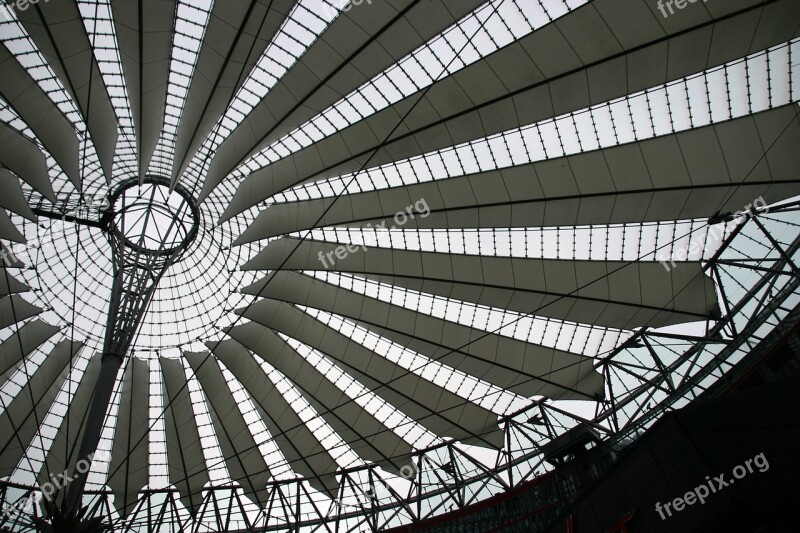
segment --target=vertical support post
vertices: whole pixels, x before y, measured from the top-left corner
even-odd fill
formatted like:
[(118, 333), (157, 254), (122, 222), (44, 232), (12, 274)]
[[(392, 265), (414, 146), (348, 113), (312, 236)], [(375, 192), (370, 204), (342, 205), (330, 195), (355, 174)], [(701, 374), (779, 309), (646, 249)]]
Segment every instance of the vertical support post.
[[(199, 213), (189, 193), (181, 188), (175, 188), (182, 200), (179, 206), (173, 206), (166, 191), (170, 185), (168, 180), (147, 179), (150, 188), (143, 193), (138, 189), (136, 194), (126, 196), (126, 191), (142, 184), (141, 179), (133, 178), (120, 186), (110, 199), (110, 207), (103, 219), (103, 230), (111, 248), (113, 271), (113, 281), (108, 309), (102, 361), (72, 477), (61, 512), (65, 516), (78, 517), (81, 513), (82, 496), (90, 468), (80, 472), (77, 467), (80, 461), (86, 461), (90, 464), (101, 438), (106, 412), (111, 402), (116, 378), (161, 279), (166, 271), (189, 245), (198, 233)], [(171, 218), (168, 228), (159, 227), (154, 212)]]
[[(106, 411), (110, 403), (117, 374), (124, 360), (121, 356), (111, 353), (106, 353), (102, 358), (100, 372), (97, 379), (97, 383), (89, 410), (85, 429), (76, 464), (81, 460), (91, 461), (99, 443)], [(69, 486), (64, 507), (66, 511), (77, 511), (81, 506), (81, 498), (89, 471), (88, 467), (82, 472), (76, 468)]]

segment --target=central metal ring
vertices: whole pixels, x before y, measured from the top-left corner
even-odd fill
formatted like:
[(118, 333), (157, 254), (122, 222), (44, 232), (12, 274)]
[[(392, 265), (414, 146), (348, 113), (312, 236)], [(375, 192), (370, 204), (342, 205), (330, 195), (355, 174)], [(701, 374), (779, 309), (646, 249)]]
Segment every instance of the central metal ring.
[(171, 191), (169, 180), (156, 177), (148, 177), (140, 184), (137, 177), (122, 183), (109, 199), (109, 208), (113, 217), (108, 227), (122, 240), (125, 246), (146, 255), (169, 255), (175, 257), (187, 248), (197, 235), (199, 224), (199, 211), (188, 191), (178, 184)]

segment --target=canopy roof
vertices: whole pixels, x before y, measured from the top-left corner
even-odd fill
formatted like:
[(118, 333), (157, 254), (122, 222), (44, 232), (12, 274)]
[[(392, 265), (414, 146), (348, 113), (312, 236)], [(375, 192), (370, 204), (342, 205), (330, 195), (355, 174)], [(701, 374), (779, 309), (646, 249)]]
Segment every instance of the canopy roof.
[(272, 482), (300, 478), (319, 501), (339, 501), (345, 488), (341, 470), (372, 464), (401, 479), (416, 452), (456, 441), (489, 463), (510, 451), (506, 416), (538, 403), (562, 406), (587, 421), (614, 400), (620, 388), (637, 389), (648, 365), (612, 378), (600, 363), (637, 331), (658, 330), (689, 334), (723, 317), (724, 286), (707, 265), (740, 220), (708, 218), (772, 204), (800, 194), (800, 123), (797, 101), (800, 10), (795, 0), (694, 3), (666, 18), (650, 0), (489, 0), (368, 0), (355, 5), (325, 0), (61, 0), (0, 11), (0, 221), (4, 263), (0, 277), (1, 475), (21, 486), (40, 484), (74, 464), (100, 358), (111, 291), (111, 248), (100, 227), (106, 198), (132, 179), (160, 179), (189, 191), (199, 210), (200, 226), (193, 244), (162, 278), (117, 383), (101, 441), (110, 454), (93, 462), (88, 489), (113, 494), (114, 516), (123, 519), (138, 509), (141, 489), (173, 489), (181, 513), (202, 517), (209, 487), (234, 487), (245, 500), (243, 516), (268, 504)]

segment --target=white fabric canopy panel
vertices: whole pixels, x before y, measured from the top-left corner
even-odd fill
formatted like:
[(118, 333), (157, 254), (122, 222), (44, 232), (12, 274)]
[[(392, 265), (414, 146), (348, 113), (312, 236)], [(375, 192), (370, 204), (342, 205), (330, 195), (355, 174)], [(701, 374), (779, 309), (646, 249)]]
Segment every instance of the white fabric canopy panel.
[(115, 0), (111, 2), (128, 96), (134, 120), (138, 148), (139, 176), (144, 175), (157, 143), (162, 127), (167, 94), (165, 90), (168, 80), (175, 10), (174, 3), (157, 0), (128, 1), (124, 0)]
[(204, 457), (195, 415), (189, 393), (185, 371), (180, 361), (162, 358), (159, 361), (164, 380), (164, 397), (168, 405), (165, 416), (167, 455), (170, 481), (178, 489), (182, 503), (194, 515), (198, 512), (202, 501), (202, 489), (209, 480), (209, 476)]
[(123, 375), (118, 410), (107, 483), (115, 495), (114, 504), (122, 516), (127, 515), (133, 511), (138, 499), (138, 493), (148, 482), (149, 396), (149, 367), (146, 361), (134, 357), (129, 359)]
[(25, 198), (18, 178), (6, 169), (0, 167), (0, 191), (2, 191), (2, 197), (0, 197), (0, 207), (22, 216), (31, 221), (35, 222), (37, 219)]
[[(259, 292), (259, 296), (288, 303), (307, 306), (348, 317), (381, 335), (411, 349), (492, 384), (525, 396), (541, 395), (553, 398), (586, 399), (600, 399), (603, 395), (603, 379), (594, 369), (590, 358), (543, 346), (524, 342), (492, 333), (487, 333), (455, 323), (428, 316), (423, 316), (411, 310), (364, 296), (301, 274), (288, 271), (279, 271), (271, 276), (271, 282)], [(265, 299), (241, 311), (244, 316), (271, 326), (271, 321), (285, 318), (275, 314), (274, 307)], [(300, 326), (295, 322), (294, 331)]]
[(5, 296), (11, 294), (18, 294), (30, 291), (30, 287), (21, 282), (8, 273), (7, 269), (3, 268), (0, 268), (0, 296)]
[(16, 112), (32, 130), (74, 185), (80, 188), (79, 155), (79, 147), (78, 138), (72, 125), (48, 96), (30, 75), (9, 52), (4, 44), (0, 48), (0, 95)]
[(20, 297), (15, 295), (0, 297), (0, 328), (5, 328), (12, 325), (37, 315), (41, 312), (40, 308), (31, 304)]
[[(745, 2), (751, 9), (729, 3), (712, 8), (724, 19), (702, 23), (680, 16), (666, 32), (647, 12), (656, 9), (644, 0), (597, 0), (506, 48), (357, 123), (247, 176), (222, 219), (226, 219), (285, 189), (307, 180), (335, 176), (450, 146), (578, 110), (695, 73), (797, 37), (800, 31), (792, 20), (797, 8), (791, 0), (784, 0), (764, 5), (756, 0)], [(691, 53), (671, 53), (683, 49)]]
[(213, 40), (204, 41), (200, 52), (187, 96), (186, 106), (181, 117), (176, 140), (175, 161), (173, 168), (173, 179), (181, 175), (190, 163), (190, 156), (198, 150), (245, 80), (242, 73), (250, 72), (274, 37), (276, 31), (289, 12), (293, 4), (292, 0), (231, 0), (225, 3), (214, 2), (206, 32), (214, 36)]
[[(701, 265), (694, 263), (679, 269), (666, 270), (661, 264), (654, 262), (573, 261), (492, 257), (359, 247), (349, 247), (354, 251), (341, 259), (335, 255), (345, 244), (283, 238), (272, 242), (242, 268), (256, 270), (325, 270), (321, 257), (336, 263), (336, 271), (352, 273), (376, 281), (442, 297), (526, 313), (536, 310), (536, 315), (630, 330), (646, 324), (656, 327), (709, 318), (720, 315), (712, 280), (703, 273)], [(265, 281), (247, 290), (256, 295)]]
[(38, 8), (16, 11), (17, 16), (49, 65), (55, 72), (64, 87), (71, 95), (87, 124), (89, 133), (96, 148), (100, 163), (107, 180), (111, 180), (114, 154), (117, 142), (118, 126), (117, 117), (95, 56), (92, 43), (84, 26), (79, 7), (75, 2), (59, 2), (42, 9)]
[(89, 405), (100, 369), (101, 354), (97, 353), (91, 357), (79, 383), (67, 392), (66, 401), (68, 407), (66, 415), (62, 418), (38, 475), (37, 481), (42, 484), (50, 481), (53, 473), (61, 473), (65, 471), (73, 471), (76, 465), (79, 447), (85, 426)]
[(335, 476), (338, 466), (335, 460), (268, 378), (263, 370), (245, 347), (233, 340), (213, 347), (213, 352), (243, 386), (254, 402), (261, 419), (274, 437), (274, 441), (296, 473), (309, 479), (311, 485), (335, 499), (339, 484)]
[(55, 201), (55, 195), (49, 178), (45, 155), (33, 142), (6, 124), (0, 122), (0, 143), (4, 147), (0, 154), (0, 163), (40, 193), (51, 201)]
[(0, 418), (0, 434), (3, 440), (0, 449), (0, 476), (9, 476), (25, 455), (28, 446), (38, 444), (31, 442), (39, 429), (69, 373), (71, 360), (81, 349), (82, 345), (63, 340), (58, 343), (30, 376), (29, 380), (10, 404), (6, 406)]
[(17, 329), (0, 344), (0, 374), (5, 378), (9, 377), (8, 372), (16, 367), (22, 360), (26, 356), (58, 332), (59, 328), (53, 326), (39, 320), (34, 320), (26, 323)]
[(228, 472), (232, 481), (239, 484), (245, 495), (257, 502), (263, 502), (266, 498), (266, 484), (270, 477), (270, 472), (247, 424), (215, 359), (208, 357), (208, 352), (198, 352), (192, 353), (184, 352), (184, 356), (190, 365), (203, 390), (209, 409), (216, 437), (222, 450)]
[(718, 212), (737, 211), (759, 196), (769, 203), (797, 194), (800, 184), (794, 169), (799, 165), (800, 122), (794, 105), (787, 105), (770, 111), (655, 139), (528, 164), (459, 177), (337, 197), (276, 204), (261, 212), (252, 226), (236, 240), (240, 244), (324, 226), (371, 227), (396, 226), (394, 216), (422, 199), (430, 212), (424, 216), (408, 217), (402, 228), (507, 228), (542, 226), (611, 224), (710, 217)]
[(498, 448), (502, 446), (502, 433), (497, 427), (497, 416), (475, 404), (464, 400), (443, 387), (409, 372), (390, 360), (360, 345), (334, 329), (286, 303), (266, 299), (259, 302), (260, 310), (248, 315), (253, 321), (312, 346), (334, 359), (351, 375), (379, 396), (434, 433), (458, 439), (469, 443)]
[(403, 0), (390, 2), (376, 2), (367, 9), (349, 9), (336, 18), (322, 36), (280, 81), (276, 87), (264, 96), (261, 102), (221, 145), (211, 162), (200, 198), (205, 198), (229, 173), (250, 154), (301, 124), (400, 59), (426, 41), (452, 25), (457, 20), (481, 4), (481, 0), (446, 0), (435, 3), (423, 3)]

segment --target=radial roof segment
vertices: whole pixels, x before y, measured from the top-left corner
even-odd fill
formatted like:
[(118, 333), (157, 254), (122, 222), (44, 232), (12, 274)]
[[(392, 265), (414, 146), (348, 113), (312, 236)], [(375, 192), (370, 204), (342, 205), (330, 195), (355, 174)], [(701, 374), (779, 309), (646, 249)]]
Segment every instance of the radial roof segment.
[(147, 464), (149, 428), (149, 389), (148, 366), (146, 362), (133, 357), (125, 369), (121, 385), (116, 425), (107, 482), (113, 493), (118, 510), (123, 514), (127, 514), (135, 507), (138, 497), (138, 493), (148, 482), (148, 471), (142, 466)]
[(0, 200), (0, 207), (35, 222), (36, 218), (24, 196), (22, 188), (16, 175), (3, 167), (0, 171), (0, 188), (3, 192), (3, 196)]
[[(221, 361), (236, 364), (235, 356), (244, 361), (249, 360), (248, 349), (288, 377), (298, 388), (306, 399), (353, 449), (365, 460), (380, 464), (384, 468), (397, 474), (410, 458), (412, 447), (393, 432), (374, 416), (356, 403), (350, 402), (346, 394), (307, 361), (272, 329), (267, 328), (255, 321), (229, 329), (227, 333), (235, 340), (224, 341), (214, 348)], [(292, 410), (273, 408), (275, 417), (282, 418), (292, 414)], [(296, 426), (296, 431), (306, 427), (296, 419), (289, 421), (289, 428)], [(302, 439), (287, 439), (283, 446), (295, 446), (292, 442), (303, 444)], [(317, 443), (317, 438), (306, 436), (307, 443)], [(260, 376), (260, 371), (254, 371), (254, 376)], [(329, 465), (334, 463), (331, 458)]]
[(225, 461), (231, 480), (241, 484), (245, 495), (252, 497), (257, 501), (264, 501), (266, 494), (266, 483), (270, 477), (270, 471), (247, 426), (247, 422), (240, 411), (219, 366), (213, 360), (209, 362), (208, 353), (189, 353), (184, 354), (203, 390), (209, 405), (209, 412)]
[[(30, 140), (4, 123), (0, 128), (0, 140), (4, 148), (1, 162), (6, 169), (10, 171), (51, 201), (56, 199), (50, 182), (48, 178), (45, 154)], [(13, 195), (14, 185), (4, 183), (4, 194)]]
[[(76, 187), (80, 187), (79, 143), (74, 127), (26, 69), (19, 64), (4, 44), (0, 49), (0, 93), (5, 101), (14, 108)], [(9, 155), (13, 155), (15, 151), (9, 150)], [(4, 160), (3, 165), (9, 166)]]
[(6, 296), (10, 294), (17, 294), (30, 291), (30, 287), (24, 284), (5, 272), (5, 268), (1, 268), (2, 275), (0, 275), (0, 296)]
[(253, 400), (262, 419), (271, 433), (283, 436), (276, 440), (276, 444), (296, 472), (313, 480), (314, 487), (334, 497), (339, 486), (334, 474), (338, 468), (334, 459), (294, 411), (277, 388), (269, 386), (267, 376), (249, 352), (231, 341), (226, 344), (221, 343), (214, 349), (219, 358), (242, 384)]
[(93, 52), (93, 43), (85, 29), (78, 2), (58, 2), (45, 9), (38, 8), (14, 11), (20, 21), (49, 66), (54, 72), (80, 111), (98, 155), (101, 166), (107, 180), (111, 182), (113, 161), (117, 138), (118, 123), (110, 96), (102, 79), (102, 74), (98, 64), (99, 59)]
[[(0, 3), (0, 502), (0, 530), (33, 531), (42, 523), (100, 521), (114, 530), (155, 531), (376, 531), (411, 524), (514, 488), (554, 467), (542, 456), (547, 445), (579, 425), (615, 447), (639, 434), (663, 413), (691, 402), (734, 370), (754, 343), (767, 336), (798, 302), (800, 246), (800, 106), (800, 5), (794, 0), (708, 0), (666, 15), (650, 0), (55, 0)], [(44, 496), (54, 505), (26, 506), (27, 498)]]
[[(509, 309), (523, 313), (531, 309), (541, 309), (540, 315), (574, 322), (589, 323), (630, 330), (642, 325), (660, 326), (711, 318), (719, 313), (713, 283), (696, 263), (683, 270), (665, 270), (662, 265), (652, 262), (635, 263), (594, 261), (575, 261), (505, 257), (489, 257), (378, 248), (362, 254), (351, 254), (341, 260), (336, 259), (336, 251), (342, 244), (284, 237), (273, 242), (242, 268), (256, 270), (276, 270), (280, 268), (307, 271), (322, 271), (325, 259), (336, 261), (336, 269), (377, 282), (490, 307)], [(269, 278), (247, 289), (250, 294), (266, 296), (260, 287), (265, 287)], [(630, 278), (639, 279), (642, 283), (630, 284)]]
[(591, 225), (708, 217), (718, 212), (736, 211), (758, 195), (771, 202), (792, 194), (799, 182), (793, 168), (799, 162), (796, 147), (800, 139), (800, 123), (795, 119), (796, 107), (787, 105), (773, 110), (646, 141), (461, 176), (372, 191), (274, 205), (260, 212), (256, 220), (236, 242), (240, 244), (324, 226), (345, 225), (353, 227), (396, 225), (395, 215), (422, 198), (431, 215), (408, 218), (402, 225), (407, 228), (495, 228), (570, 225)]
[(29, 394), (19, 394), (6, 407), (0, 418), (0, 426), (4, 440), (0, 463), (0, 471), (4, 477), (11, 475), (19, 462), (26, 459), (27, 443), (32, 440), (44, 420), (50, 405), (69, 375), (69, 360), (82, 349), (82, 345), (65, 339), (60, 341), (48, 354), (44, 362), (29, 375), (27, 386)]
[[(429, 85), (378, 112), (250, 174), (222, 218), (244, 210), (282, 190), (314, 178), (326, 178), (430, 152), (566, 114), (675, 81), (795, 38), (798, 30), (791, 16), (797, 8), (790, 0), (767, 3), (752, 1), (724, 3), (708, 7), (705, 16), (675, 17), (666, 28), (652, 14), (650, 3), (642, 0), (598, 0), (579, 8), (572, 14), (448, 76), (437, 77)], [(214, 164), (207, 179), (214, 185)]]
[[(284, 303), (265, 300), (260, 305), (262, 313), (257, 316), (266, 316), (266, 312), (272, 309), (277, 320), (266, 324), (254, 318), (255, 323), (271, 327), (275, 332), (287, 334), (294, 328), (293, 337), (304, 342), (326, 343), (320, 350), (340, 364), (352, 375), (390, 404), (400, 405), (403, 412), (423, 425), (429, 430), (447, 436), (464, 440), (474, 438), (475, 443), (499, 447), (502, 441), (496, 427), (496, 416), (477, 405), (464, 401), (435, 383), (431, 383), (411, 373), (405, 372), (394, 363), (356, 343), (324, 324)], [(350, 408), (357, 408), (349, 398), (342, 403)], [(326, 405), (322, 412), (330, 410), (331, 405)], [(231, 335), (239, 333), (232, 329)], [(283, 326), (287, 321), (292, 325)]]
[(50, 472), (73, 471), (78, 460), (77, 455), (77, 448), (83, 433), (84, 422), (99, 373), (101, 353), (92, 355), (81, 376), (80, 380), (66, 389), (65, 400), (70, 407), (66, 415), (62, 417), (56, 427), (56, 433), (53, 439), (46, 457), (42, 463), (36, 481), (41, 485), (51, 481)]
[[(201, 197), (205, 197), (218, 183), (250, 154), (287, 134), (330, 106), (336, 104), (341, 98), (403, 59), (483, 4), (478, 0), (449, 0), (428, 5), (410, 0), (395, 2), (377, 2), (368, 9), (352, 9), (334, 20), (320, 38), (275, 85), (261, 100), (253, 110), (220, 145), (211, 162)], [(320, 10), (331, 10), (319, 3)]]
[(5, 327), (14, 324), (18, 321), (27, 319), (40, 313), (41, 309), (29, 303), (18, 296), (13, 295), (11, 296), (6, 296), (0, 299), (0, 327)]
[(195, 422), (195, 417), (183, 367), (178, 360), (161, 358), (159, 361), (163, 376), (164, 396), (169, 400), (165, 415), (165, 423), (167, 454), (169, 458), (169, 480), (178, 489), (182, 503), (193, 516), (197, 514), (202, 502), (202, 488), (210, 480), (205, 463), (199, 429)]
[(253, 2), (248, 0), (233, 0), (225, 3), (216, 2), (211, 11), (206, 33), (214, 36), (213, 41), (206, 41), (201, 48), (186, 99), (186, 106), (182, 114), (176, 139), (174, 174), (175, 179), (184, 172), (190, 163), (190, 156), (196, 152), (211, 132), (219, 117), (225, 112), (233, 97), (246, 80), (244, 74), (251, 71), (275, 37), (277, 32), (295, 3), (291, 0), (278, 0)]
[[(411, 310), (373, 298), (297, 273), (282, 271), (273, 275), (266, 289), (258, 292), (260, 296), (295, 305), (307, 306), (344, 316), (374, 330), (384, 337), (502, 388), (511, 390), (525, 396), (543, 395), (551, 397), (581, 399), (602, 397), (602, 378), (593, 368), (590, 359), (548, 347), (523, 342), (491, 333), (483, 334), (477, 329), (431, 317), (421, 321), (420, 315)], [(247, 318), (263, 320), (268, 325), (287, 318), (284, 313), (275, 314), (269, 300), (263, 300), (248, 307), (243, 313)]]
[(135, 2), (116, 0), (110, 4), (114, 16), (116, 32), (127, 92), (135, 126), (140, 176), (144, 176), (160, 135), (165, 110), (167, 93), (164, 89), (168, 82), (170, 58), (174, 23), (175, 7), (173, 3), (154, 0)]

